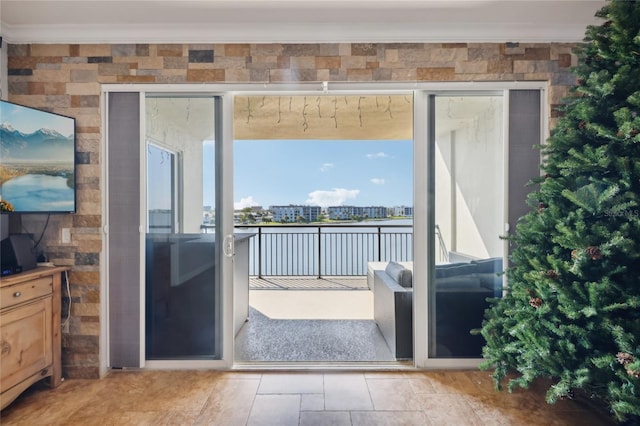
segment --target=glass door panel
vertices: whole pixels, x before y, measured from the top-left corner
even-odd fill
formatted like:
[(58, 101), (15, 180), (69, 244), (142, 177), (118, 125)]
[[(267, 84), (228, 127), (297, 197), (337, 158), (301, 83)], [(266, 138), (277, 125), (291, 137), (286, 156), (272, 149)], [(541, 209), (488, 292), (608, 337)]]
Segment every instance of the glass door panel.
[(213, 97), (151, 97), (146, 99), (147, 180), (146, 285), (146, 358), (150, 360), (165, 359), (222, 359), (220, 285), (216, 279), (216, 263), (215, 218), (215, 164), (211, 148), (215, 145), (214, 126), (215, 109)]
[(502, 96), (436, 96), (435, 101), (435, 236), (435, 279), (430, 286), (430, 356), (440, 358), (479, 358), (484, 341), (480, 335), (471, 334), (471, 330), (481, 327), (487, 298), (501, 295), (504, 243), (500, 238), (505, 223), (503, 105)]

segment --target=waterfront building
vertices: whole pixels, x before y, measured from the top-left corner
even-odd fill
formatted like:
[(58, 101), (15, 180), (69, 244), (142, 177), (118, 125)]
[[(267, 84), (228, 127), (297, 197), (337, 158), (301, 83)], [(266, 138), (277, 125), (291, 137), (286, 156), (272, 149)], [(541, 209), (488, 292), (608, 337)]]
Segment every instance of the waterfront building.
[(396, 207), (389, 208), (389, 215), (397, 217), (403, 217), (401, 216), (412, 217), (413, 215), (413, 207), (401, 206), (394, 206)]
[(271, 206), (270, 209), (273, 215), (273, 221), (278, 222), (297, 222), (299, 218), (303, 218), (304, 221), (311, 222), (316, 222), (321, 211), (321, 207), (317, 206), (299, 205), (290, 205), (288, 206)]
[(356, 217), (360, 218), (379, 219), (388, 217), (388, 212), (386, 207), (378, 206), (368, 206), (364, 207), (354, 206), (332, 206), (327, 209), (330, 220), (331, 219), (338, 220), (347, 220)]

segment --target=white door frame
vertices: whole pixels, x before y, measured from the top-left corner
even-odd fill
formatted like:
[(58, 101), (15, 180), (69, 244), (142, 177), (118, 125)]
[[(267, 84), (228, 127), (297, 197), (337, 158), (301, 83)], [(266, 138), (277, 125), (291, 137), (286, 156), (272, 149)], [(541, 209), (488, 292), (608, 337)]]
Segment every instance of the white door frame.
[[(237, 95), (264, 94), (283, 94), (330, 93), (342, 95), (364, 93), (372, 94), (409, 92), (414, 95), (414, 249), (414, 259), (428, 259), (428, 238), (415, 238), (415, 236), (428, 235), (429, 195), (427, 189), (427, 162), (428, 139), (427, 102), (429, 94), (467, 94), (480, 91), (506, 91), (516, 89), (540, 90), (542, 99), (546, 99), (549, 82), (470, 82), (426, 83), (326, 82), (303, 83), (191, 84), (106, 84), (101, 88), (104, 99), (111, 92), (141, 92), (141, 104), (146, 93), (183, 95), (191, 94), (221, 96), (222, 121), (216, 124), (222, 126), (222, 142), (215, 161), (223, 161), (221, 177), (224, 183), (219, 200), (225, 208), (220, 216), (222, 235), (233, 235), (233, 172), (232, 168), (233, 132), (233, 98)], [(475, 359), (433, 359), (428, 357), (428, 301), (427, 280), (430, 272), (427, 262), (414, 262), (414, 367), (419, 368), (461, 368), (476, 367), (481, 360)], [(234, 367), (233, 304), (233, 260), (221, 254), (222, 274), (223, 360), (182, 361), (143, 361), (142, 367), (162, 369), (168, 368), (173, 369), (213, 368), (228, 369)], [(102, 299), (101, 306), (101, 370), (109, 368), (108, 352), (108, 267), (107, 237), (103, 238), (103, 254), (101, 266)], [(103, 107), (103, 157), (102, 172), (103, 182), (106, 182), (107, 118)], [(103, 217), (105, 222), (105, 233), (108, 232), (107, 199), (108, 192), (103, 189), (102, 194)], [(548, 116), (546, 109), (546, 102), (542, 102), (543, 136), (548, 135)], [(144, 104), (141, 114), (141, 126), (144, 130)], [(144, 300), (142, 310), (141, 326), (144, 326)], [(505, 156), (508, 152), (508, 139), (505, 143)], [(505, 118), (505, 131), (509, 121)], [(509, 131), (504, 132), (506, 139)]]

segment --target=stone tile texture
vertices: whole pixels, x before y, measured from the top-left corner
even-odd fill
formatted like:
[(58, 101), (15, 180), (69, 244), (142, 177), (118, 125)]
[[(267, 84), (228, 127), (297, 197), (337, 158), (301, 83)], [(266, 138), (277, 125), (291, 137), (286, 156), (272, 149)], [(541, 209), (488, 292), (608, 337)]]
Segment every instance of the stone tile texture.
[[(413, 82), (417, 81), (444, 82), (452, 81), (541, 80), (550, 83), (548, 109), (552, 126), (559, 113), (555, 107), (561, 102), (560, 98), (575, 81), (568, 68), (576, 63), (570, 43), (525, 43), (432, 43), (247, 44), (8, 44), (8, 100), (18, 103), (76, 117), (79, 141), (85, 138), (99, 141), (104, 134), (101, 118), (101, 85), (108, 83), (136, 83), (151, 84), (267, 82), (293, 83), (303, 81)], [(80, 186), (78, 211), (71, 230), (73, 236), (76, 226), (92, 228), (93, 252), (86, 252), (87, 245), (77, 254), (61, 252), (56, 235), (48, 235), (41, 243), (46, 252), (54, 253), (59, 261), (72, 267), (71, 285), (87, 285), (99, 292), (101, 284), (94, 279), (81, 282), (77, 271), (99, 273), (102, 267), (100, 263), (101, 231), (101, 198), (104, 187), (101, 177), (101, 143), (83, 145), (83, 163), (89, 163), (78, 169), (77, 182), (92, 182), (90, 189)], [(65, 340), (64, 354), (65, 377), (99, 377), (98, 347), (97, 342), (78, 351), (77, 342), (83, 340), (85, 329), (93, 333), (100, 327), (80, 328), (72, 330)], [(97, 310), (82, 308), (83, 321), (89, 314), (98, 325), (102, 321)], [(49, 227), (59, 227), (63, 217), (52, 217)], [(79, 241), (73, 239), (66, 248), (71, 250), (80, 246)], [(90, 303), (80, 295), (79, 307)], [(25, 225), (28, 229), (32, 218), (24, 218)]]

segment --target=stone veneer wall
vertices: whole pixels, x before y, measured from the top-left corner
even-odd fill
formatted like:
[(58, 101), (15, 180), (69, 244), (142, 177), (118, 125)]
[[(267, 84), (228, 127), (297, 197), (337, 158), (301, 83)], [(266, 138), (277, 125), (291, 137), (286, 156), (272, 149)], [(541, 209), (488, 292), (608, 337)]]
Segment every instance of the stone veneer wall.
[[(75, 117), (77, 121), (77, 169), (78, 214), (52, 217), (44, 239), (46, 253), (54, 263), (71, 266), (70, 279), (72, 306), (69, 330), (63, 333), (63, 374), (69, 378), (99, 378), (100, 286), (102, 236), (101, 229), (101, 146), (102, 140), (100, 87), (105, 83), (209, 83), (345, 81), (349, 82), (482, 81), (549, 81), (548, 99), (551, 124), (556, 116), (554, 106), (560, 104), (575, 79), (569, 69), (576, 61), (571, 44), (527, 44), (517, 43), (495, 44), (457, 43), (425, 44), (419, 43), (338, 44), (37, 44), (8, 46), (8, 87), (10, 101)], [(23, 226), (37, 234), (44, 225), (44, 216), (23, 217)], [(63, 227), (71, 228), (72, 242), (64, 245), (59, 242), (59, 229)]]

